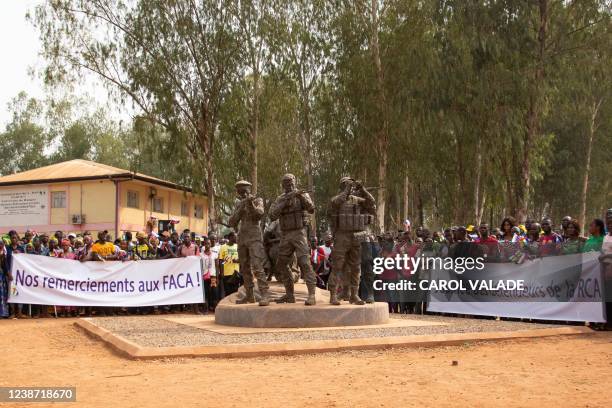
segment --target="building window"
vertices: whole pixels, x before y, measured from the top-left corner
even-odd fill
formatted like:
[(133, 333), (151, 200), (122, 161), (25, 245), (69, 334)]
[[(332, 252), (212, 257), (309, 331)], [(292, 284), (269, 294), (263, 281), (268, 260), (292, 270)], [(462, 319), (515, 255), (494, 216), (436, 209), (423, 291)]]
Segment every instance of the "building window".
[(127, 191), (127, 207), (134, 208), (139, 208), (139, 193), (136, 191)]
[(201, 205), (195, 205), (195, 218), (203, 219), (204, 218), (203, 213), (203, 206)]
[(54, 208), (66, 208), (66, 192), (64, 191), (56, 191), (51, 193), (51, 207)]
[(188, 201), (182, 201), (181, 204), (181, 216), (189, 216), (189, 205)]
[(159, 197), (155, 197), (154, 199), (153, 197), (153, 211), (156, 212), (162, 212), (164, 211), (163, 204), (163, 198)]

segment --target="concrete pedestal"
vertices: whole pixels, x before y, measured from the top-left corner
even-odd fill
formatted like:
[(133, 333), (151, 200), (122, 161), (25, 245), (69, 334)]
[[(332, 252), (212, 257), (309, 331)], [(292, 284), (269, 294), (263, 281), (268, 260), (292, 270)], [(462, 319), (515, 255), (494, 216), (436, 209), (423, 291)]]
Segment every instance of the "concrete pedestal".
[[(304, 301), (307, 295), (305, 284), (296, 284), (295, 290), (296, 304), (277, 304), (272, 301), (269, 306), (262, 307), (257, 304), (235, 304), (236, 300), (244, 297), (244, 289), (223, 299), (217, 306), (215, 313), (215, 324), (243, 327), (270, 328), (297, 328), (376, 325), (388, 323), (389, 319), (388, 307), (386, 303), (378, 303), (362, 305), (354, 305), (344, 302), (339, 306), (329, 305), (329, 292), (318, 289), (316, 294), (317, 302), (316, 306), (305, 306)], [(270, 290), (272, 300), (284, 295), (284, 288), (278, 284), (272, 284)], [(256, 298), (260, 297), (256, 290)]]

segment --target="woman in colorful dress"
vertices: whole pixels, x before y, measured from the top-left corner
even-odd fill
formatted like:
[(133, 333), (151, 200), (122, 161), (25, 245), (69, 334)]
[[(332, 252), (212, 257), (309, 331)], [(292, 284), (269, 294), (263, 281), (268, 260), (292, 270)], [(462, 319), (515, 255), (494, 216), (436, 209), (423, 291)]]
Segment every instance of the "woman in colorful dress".
[(0, 239), (0, 318), (8, 318), (10, 314), (8, 302), (10, 283), (12, 281), (12, 277), (10, 273), (10, 269), (8, 269), (7, 254), (6, 248), (4, 240)]
[(49, 256), (52, 257), (60, 257), (63, 251), (59, 245), (57, 238), (53, 237), (49, 239)]
[[(77, 254), (71, 250), (71, 244), (69, 239), (62, 239), (61, 244), (61, 249), (57, 253), (57, 257), (62, 259), (73, 260), (77, 260)], [(78, 314), (78, 308), (73, 306), (58, 306), (57, 308), (59, 317), (67, 317), (71, 316), (76, 317)]]
[(566, 231), (566, 237), (564, 241), (561, 245), (561, 254), (564, 255), (580, 253), (583, 247), (585, 239), (580, 236), (581, 229), (579, 223), (575, 220), (571, 220), (568, 225)]
[[(12, 260), (14, 254), (20, 254), (25, 253), (25, 249), (23, 245), (21, 245), (19, 236), (16, 231), (13, 230), (8, 233), (10, 241), (8, 245), (5, 245), (6, 255), (6, 267), (8, 272), (10, 273), (12, 266)], [(22, 318), (28, 318), (31, 317), (27, 314), (23, 315), (23, 311), (29, 308), (27, 304), (19, 304), (13, 303), (9, 305), (11, 310), (11, 314), (13, 318), (21, 319)], [(9, 289), (9, 297), (10, 295), (10, 287)]]
[(500, 226), (501, 236), (499, 240), (498, 239), (500, 250), (501, 262), (507, 262), (520, 252), (520, 236), (518, 232), (520, 232), (513, 217), (505, 217)]

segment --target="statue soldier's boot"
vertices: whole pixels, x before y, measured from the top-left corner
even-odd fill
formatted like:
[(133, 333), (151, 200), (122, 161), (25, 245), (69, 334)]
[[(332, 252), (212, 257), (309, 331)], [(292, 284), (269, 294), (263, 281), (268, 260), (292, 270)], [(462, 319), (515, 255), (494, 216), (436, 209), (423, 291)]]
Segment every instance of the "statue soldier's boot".
[(375, 300), (373, 291), (373, 287), (369, 285), (367, 285), (367, 290), (366, 288), (367, 293), (367, 297), (365, 301), (366, 303), (370, 304), (375, 303)]
[(343, 285), (339, 296), (339, 300), (342, 301), (349, 301), (350, 299), (349, 288), (347, 285)]
[(354, 286), (350, 286), (350, 298), (349, 303), (351, 304), (360, 305), (364, 305), (365, 303), (358, 295), (358, 287)]
[(240, 304), (255, 303), (255, 301), (254, 292), (252, 286), (251, 288), (245, 287), (245, 295), (243, 298), (236, 300), (236, 304)]
[(270, 304), (269, 297), (268, 289), (260, 289), (260, 295), (261, 297), (259, 301), (259, 306), (267, 306)]
[(315, 296), (316, 290), (316, 285), (312, 284), (308, 284), (310, 285), (307, 285), (308, 291), (308, 297), (305, 302), (306, 307), (307, 306), (311, 306), (316, 305), (316, 300)]
[(290, 277), (284, 284), (286, 293), (282, 296), (274, 301), (277, 303), (294, 303), (296, 302), (294, 294), (294, 286), (292, 278)]
[(337, 292), (337, 288), (334, 286), (329, 286), (330, 296), (330, 304), (335, 305), (339, 305), (341, 304), (338, 298)]

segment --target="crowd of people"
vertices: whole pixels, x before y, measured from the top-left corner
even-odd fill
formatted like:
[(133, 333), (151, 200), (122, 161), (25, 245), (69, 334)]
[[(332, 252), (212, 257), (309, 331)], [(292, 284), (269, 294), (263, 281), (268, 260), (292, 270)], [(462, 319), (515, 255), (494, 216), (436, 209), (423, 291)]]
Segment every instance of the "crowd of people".
[(499, 228), (491, 228), (488, 223), (481, 223), (477, 228), (473, 225), (450, 227), (440, 231), (430, 232), (427, 228), (417, 227), (413, 238), (409, 220), (405, 222), (405, 231), (400, 231), (394, 236), (390, 233), (377, 237), (382, 247), (389, 248), (390, 242), (399, 243), (403, 246), (413, 246), (417, 249), (431, 250), (434, 256), (453, 256), (453, 251), (461, 247), (460, 243), (472, 243), (475, 251), (479, 252), (485, 257), (487, 262), (512, 262), (521, 263), (527, 257), (538, 257), (582, 253), (596, 251), (600, 251), (606, 236), (606, 225), (602, 219), (592, 219), (584, 235), (578, 221), (567, 215), (561, 222), (560, 228), (555, 231), (553, 221), (549, 218), (545, 218), (538, 222), (529, 219), (523, 224), (518, 224), (512, 216), (504, 218)]
[[(217, 287), (217, 272), (221, 267), (228, 275), (237, 269), (238, 262), (235, 234), (230, 232), (225, 238), (218, 240), (215, 234), (199, 236), (186, 229), (182, 233), (165, 231), (158, 234), (154, 232), (139, 232), (134, 235), (130, 232), (125, 232), (121, 238), (113, 241), (108, 231), (99, 231), (95, 240), (90, 232), (65, 234), (61, 231), (57, 231), (51, 236), (45, 233), (38, 234), (28, 230), (21, 236), (15, 231), (10, 231), (0, 239), (0, 317), (12, 317), (16, 318), (57, 316), (98, 315), (166, 313), (175, 313), (189, 311), (196, 313), (207, 313), (214, 308), (216, 299), (224, 297), (226, 289), (230, 293), (238, 287), (227, 279), (225, 286)], [(62, 306), (9, 304), (8, 299), (12, 280), (11, 269), (13, 255), (21, 253), (83, 262), (96, 261), (143, 261), (192, 256), (202, 257), (202, 269), (206, 303), (199, 305), (178, 305), (159, 307), (125, 308), (82, 308)]]
[[(370, 291), (374, 279), (373, 268), (373, 260), (378, 257), (388, 258), (425, 256), (429, 257), (456, 258), (462, 257), (483, 258), (485, 263), (513, 262), (519, 264), (529, 259), (559, 255), (566, 255), (593, 252), (598, 253), (607, 280), (612, 279), (612, 208), (606, 213), (606, 221), (599, 219), (592, 219), (584, 235), (578, 221), (569, 216), (564, 217), (557, 229), (551, 218), (545, 218), (540, 221), (528, 220), (523, 224), (519, 224), (512, 216), (504, 218), (499, 227), (491, 228), (489, 224), (483, 222), (477, 226), (455, 226), (432, 231), (422, 226), (413, 229), (409, 220), (405, 221), (402, 230), (372, 236), (370, 240), (364, 240), (361, 245), (361, 272), (360, 297), (365, 298), (375, 296), (375, 300), (387, 302), (391, 313), (422, 313), (426, 305), (422, 302), (414, 302), (415, 294), (392, 290)], [(317, 272), (319, 287), (325, 288), (329, 273), (333, 266), (333, 239), (329, 236), (318, 247), (313, 243), (313, 263)], [(412, 271), (409, 263), (404, 269), (386, 268), (378, 278), (385, 282), (396, 282), (403, 279), (418, 280), (427, 274), (427, 270)]]
[[(26, 318), (30, 317), (132, 314), (156, 314), (189, 312), (204, 314), (213, 311), (218, 300), (238, 290), (242, 282), (236, 235), (232, 230), (220, 239), (213, 232), (204, 237), (185, 229), (181, 234), (177, 232), (138, 232), (134, 238), (131, 232), (125, 232), (122, 237), (113, 241), (107, 231), (99, 231), (95, 240), (88, 231), (81, 234), (57, 232), (52, 235), (27, 230), (21, 237), (15, 230), (5, 234), (0, 241), (0, 317)], [(205, 298), (204, 304), (132, 308), (83, 308), (62, 306), (9, 304), (12, 256), (19, 253), (47, 256), (76, 261), (142, 261), (192, 256), (201, 256)], [(398, 255), (418, 256), (422, 253), (429, 256), (452, 257), (464, 256), (483, 257), (489, 262), (510, 262), (521, 263), (530, 258), (591, 252), (601, 252), (600, 260), (610, 270), (612, 263), (612, 208), (606, 213), (606, 222), (597, 218), (590, 222), (585, 235), (576, 219), (568, 216), (563, 218), (558, 229), (549, 217), (537, 222), (530, 219), (520, 225), (511, 217), (504, 218), (498, 228), (492, 228), (487, 224), (459, 226), (432, 231), (422, 226), (413, 230), (410, 221), (405, 220), (403, 230), (371, 237), (362, 244), (362, 272), (360, 290), (364, 297), (371, 296), (373, 258), (380, 257), (394, 257)], [(317, 276), (317, 286), (325, 289), (333, 264), (333, 236), (327, 232), (322, 239), (312, 238), (311, 243), (311, 262)], [(382, 293), (376, 300), (388, 301), (391, 312), (421, 312), (414, 302), (398, 302)], [(381, 279), (392, 280), (415, 275), (411, 270), (385, 270)], [(274, 244), (277, 240), (264, 234), (269, 261), (268, 268), (273, 268), (275, 255)], [(269, 271), (268, 276), (269, 281), (274, 274)]]

